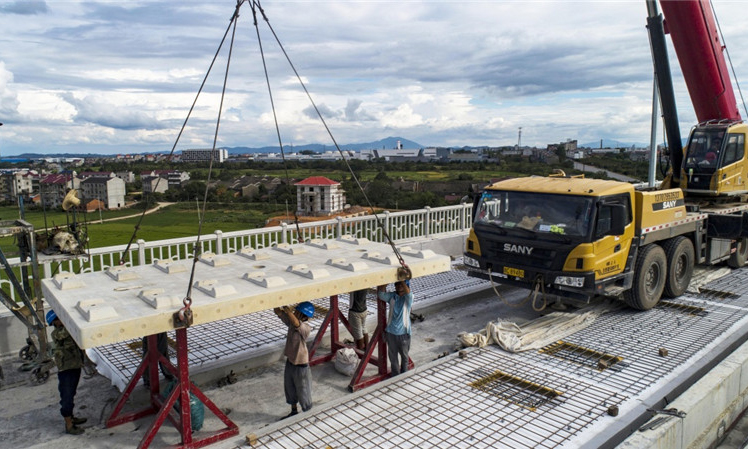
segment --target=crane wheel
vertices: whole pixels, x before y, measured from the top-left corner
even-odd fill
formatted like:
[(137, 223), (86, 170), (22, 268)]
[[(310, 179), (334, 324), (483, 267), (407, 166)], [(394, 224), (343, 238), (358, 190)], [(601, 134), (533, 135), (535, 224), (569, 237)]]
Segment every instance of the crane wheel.
[(665, 252), (662, 247), (656, 244), (651, 244), (641, 248), (636, 260), (634, 277), (632, 287), (624, 292), (624, 300), (630, 307), (640, 310), (648, 310), (654, 307), (659, 301), (665, 287), (667, 275), (667, 261)]
[(737, 241), (736, 250), (730, 257), (727, 263), (729, 267), (734, 268), (739, 268), (744, 267), (748, 258), (748, 239), (742, 238)]
[(695, 256), (693, 244), (689, 238), (679, 236), (668, 240), (662, 245), (665, 252), (668, 265), (667, 274), (664, 291), (664, 296), (670, 298), (674, 298), (683, 294), (687, 289), (693, 274)]

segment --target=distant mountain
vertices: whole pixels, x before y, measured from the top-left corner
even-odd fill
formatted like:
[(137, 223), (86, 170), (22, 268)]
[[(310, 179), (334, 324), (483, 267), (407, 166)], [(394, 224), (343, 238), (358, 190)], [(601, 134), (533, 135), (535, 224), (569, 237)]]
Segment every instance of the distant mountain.
[[(402, 148), (406, 149), (423, 148), (423, 145), (401, 137), (387, 137), (387, 138), (372, 142), (362, 143), (356, 143), (340, 145), (340, 149), (344, 151), (358, 151), (370, 149), (395, 149), (399, 140)], [(336, 151), (335, 145), (311, 144), (304, 144), (302, 145), (284, 145), (284, 151), (289, 152), (314, 151), (319, 153), (327, 151)], [(279, 147), (272, 146), (258, 148), (246, 147), (226, 147), (229, 154), (262, 153), (275, 153), (279, 152)]]
[(650, 144), (640, 143), (623, 142), (611, 139), (602, 139), (602, 147), (600, 141), (578, 144), (578, 147), (597, 149), (598, 148), (630, 148), (634, 146), (638, 148), (648, 147)]

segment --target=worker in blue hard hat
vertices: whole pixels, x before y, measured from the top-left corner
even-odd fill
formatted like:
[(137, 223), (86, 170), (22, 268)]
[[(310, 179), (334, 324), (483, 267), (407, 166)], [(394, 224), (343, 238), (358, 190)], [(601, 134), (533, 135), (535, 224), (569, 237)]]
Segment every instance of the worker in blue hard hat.
[(284, 387), (286, 402), (292, 406), (291, 412), (283, 418), (285, 418), (298, 414), (297, 404), (301, 405), (302, 411), (307, 411), (312, 408), (311, 387), (311, 371), (309, 365), (309, 355), (306, 341), (310, 336), (311, 328), (307, 321), (314, 315), (314, 306), (311, 302), (305, 301), (292, 308), (288, 306), (278, 307), (274, 309), (275, 314), (288, 326), (288, 330), (284, 354), (287, 358), (284, 373)]
[(74, 401), (84, 362), (84, 354), (58, 317), (54, 310), (50, 310), (46, 315), (46, 323), (55, 328), (51, 334), (54, 345), (53, 350), (54, 360), (58, 370), (58, 389), (60, 393), (60, 412), (65, 422), (64, 433), (75, 435), (81, 435), (85, 430), (77, 426), (86, 422), (86, 418), (75, 417), (73, 413)]

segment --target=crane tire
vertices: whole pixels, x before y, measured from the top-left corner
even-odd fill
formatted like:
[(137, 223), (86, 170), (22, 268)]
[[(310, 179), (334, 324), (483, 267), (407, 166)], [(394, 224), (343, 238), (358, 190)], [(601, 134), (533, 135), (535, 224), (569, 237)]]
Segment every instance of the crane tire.
[(650, 244), (641, 248), (637, 257), (633, 282), (632, 287), (624, 292), (624, 300), (631, 307), (638, 310), (648, 310), (654, 307), (659, 301), (665, 287), (667, 272), (667, 261), (664, 249), (656, 244)]
[(693, 244), (690, 239), (683, 236), (679, 236), (667, 240), (662, 246), (665, 252), (668, 265), (667, 274), (663, 296), (670, 298), (674, 298), (684, 294), (691, 280), (693, 273), (695, 257)]
[(741, 238), (737, 240), (736, 251), (732, 253), (727, 263), (729, 267), (734, 268), (739, 268), (744, 267), (748, 258), (748, 239), (744, 238)]

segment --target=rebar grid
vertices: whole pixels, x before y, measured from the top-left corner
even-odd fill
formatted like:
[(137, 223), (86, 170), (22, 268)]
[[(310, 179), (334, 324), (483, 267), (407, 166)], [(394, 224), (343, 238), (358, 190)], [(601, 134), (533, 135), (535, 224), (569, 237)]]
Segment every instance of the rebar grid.
[(700, 293), (696, 296), (702, 299), (713, 300), (717, 301), (721, 304), (726, 304), (744, 306), (748, 305), (748, 301), (745, 287), (748, 283), (748, 270), (742, 269), (738, 270), (733, 270), (727, 275), (708, 283), (700, 288)]
[(622, 357), (613, 355), (576, 345), (563, 341), (559, 341), (540, 349), (541, 353), (549, 355), (590, 368), (600, 370), (609, 369), (620, 369), (619, 363), (623, 361)]
[(701, 307), (694, 306), (689, 304), (676, 303), (670, 301), (662, 300), (658, 303), (657, 307), (662, 308), (668, 308), (672, 310), (678, 311), (686, 314), (700, 316), (706, 316), (707, 312), (705, 308)]
[[(580, 379), (545, 371), (522, 360), (522, 355), (508, 355), (494, 348), (488, 347), (468, 353), (466, 358), (448, 358), (438, 365), (369, 392), (347, 402), (319, 412), (260, 438), (258, 447), (267, 448), (329, 447), (342, 448), (515, 448), (527, 447), (550, 448), (559, 446), (577, 432), (598, 420), (605, 419), (608, 407), (620, 404), (626, 397)], [(520, 402), (540, 392), (557, 391), (562, 394), (541, 405), (534, 411), (499, 398), (493, 394), (471, 387), (470, 383), (495, 370), (536, 387), (516, 391), (516, 381), (508, 389)]]
[[(600, 352), (622, 357), (623, 361), (601, 371), (537, 352), (525, 353), (528, 358), (551, 369), (584, 377), (630, 395), (636, 395), (664, 376), (670, 373), (712, 342), (723, 333), (748, 314), (748, 309), (725, 306), (693, 298), (688, 295), (669, 301), (691, 307), (703, 307), (708, 313), (704, 316), (690, 315), (669, 307), (657, 308), (644, 312), (625, 309), (609, 313), (600, 317), (588, 327), (569, 336), (565, 337), (564, 341)], [(667, 356), (661, 356), (661, 349), (667, 350)]]

